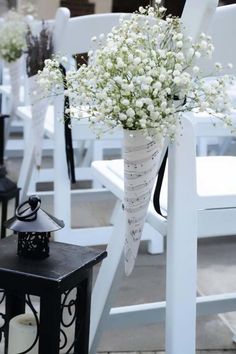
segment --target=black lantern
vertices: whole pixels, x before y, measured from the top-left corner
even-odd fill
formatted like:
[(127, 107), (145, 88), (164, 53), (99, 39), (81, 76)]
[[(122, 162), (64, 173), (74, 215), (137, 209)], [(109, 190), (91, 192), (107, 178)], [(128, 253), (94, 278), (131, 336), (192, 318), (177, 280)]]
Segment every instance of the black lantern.
[(10, 117), (7, 115), (0, 115), (0, 202), (2, 203), (1, 222), (1, 232), (0, 236), (1, 238), (5, 238), (6, 234), (5, 226), (4, 224), (7, 218), (8, 203), (10, 199), (15, 199), (15, 206), (17, 207), (19, 199), (19, 190), (20, 190), (15, 183), (8, 178), (6, 177), (7, 173), (6, 169), (4, 165), (4, 143), (5, 137), (4, 122), (5, 118), (6, 118)]
[(8, 220), (5, 224), (6, 227), (17, 232), (18, 234), (18, 243), (17, 254), (21, 257), (36, 259), (41, 259), (45, 258), (49, 256), (49, 240), (51, 235), (50, 233), (58, 230), (64, 227), (64, 222), (52, 216), (45, 211), (40, 209), (41, 201), (39, 197), (34, 195), (34, 196), (29, 197), (29, 200), (24, 202), (16, 209), (15, 217)]

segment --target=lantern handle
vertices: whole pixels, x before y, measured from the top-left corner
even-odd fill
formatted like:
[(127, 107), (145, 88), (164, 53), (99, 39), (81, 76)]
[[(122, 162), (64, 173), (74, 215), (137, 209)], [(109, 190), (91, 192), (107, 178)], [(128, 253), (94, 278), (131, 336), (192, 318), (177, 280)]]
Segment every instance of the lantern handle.
[[(29, 197), (29, 200), (24, 202), (18, 206), (15, 212), (15, 214), (18, 220), (23, 221), (31, 221), (36, 219), (37, 217), (37, 212), (39, 209), (41, 205), (41, 199), (37, 196), (34, 195)], [(22, 210), (23, 206), (24, 206), (29, 203), (30, 207)], [(27, 213), (25, 212), (29, 210), (29, 209), (31, 210)], [(33, 217), (34, 216), (33, 220), (31, 217)], [(22, 215), (23, 214), (25, 215)]]

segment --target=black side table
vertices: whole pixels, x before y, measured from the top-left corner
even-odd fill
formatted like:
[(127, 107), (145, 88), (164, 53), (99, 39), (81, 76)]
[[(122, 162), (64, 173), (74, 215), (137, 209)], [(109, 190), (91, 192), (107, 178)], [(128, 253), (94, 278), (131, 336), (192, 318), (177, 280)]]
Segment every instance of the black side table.
[[(7, 219), (7, 215), (8, 203), (11, 199), (15, 199), (15, 208), (18, 206), (19, 202), (19, 195), (20, 189), (9, 180), (8, 180), (11, 184), (10, 188), (3, 191), (2, 192), (1, 187), (0, 188), (0, 201), (2, 205), (1, 225), (0, 238), (5, 238), (6, 236), (6, 229), (4, 225), (4, 223)], [(0, 186), (1, 186), (1, 177), (0, 179)], [(8, 178), (4, 178), (5, 180)], [(12, 186), (13, 184), (13, 188)]]
[(106, 251), (99, 251), (88, 248), (56, 242), (50, 242), (50, 256), (42, 260), (31, 260), (18, 257), (16, 253), (17, 247), (17, 236), (10, 236), (0, 241), (0, 288), (5, 291), (6, 310), (4, 331), (5, 335), (5, 354), (7, 354), (8, 332), (10, 319), (15, 316), (25, 312), (25, 307), (28, 295), (35, 295), (40, 297), (40, 321), (38, 330), (39, 338), (39, 354), (58, 354), (60, 351), (60, 330), (64, 305), (61, 301), (62, 294), (66, 294), (72, 289), (76, 289), (76, 296), (74, 301), (75, 315), (74, 314), (75, 328), (74, 343), (72, 344), (70, 353), (79, 354), (88, 354), (88, 349), (92, 276), (92, 267), (106, 257)]

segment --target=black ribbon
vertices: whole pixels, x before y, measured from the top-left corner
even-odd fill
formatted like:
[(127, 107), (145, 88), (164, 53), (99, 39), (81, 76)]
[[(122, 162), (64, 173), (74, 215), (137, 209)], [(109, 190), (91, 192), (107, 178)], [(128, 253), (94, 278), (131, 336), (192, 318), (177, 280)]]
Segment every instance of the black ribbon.
[(4, 120), (5, 118), (9, 118), (9, 115), (3, 114), (0, 113), (0, 166), (4, 165), (4, 151), (5, 135), (5, 124)]
[[(168, 148), (167, 148), (158, 173), (158, 176), (154, 193), (153, 198), (153, 202), (154, 208), (159, 215), (163, 216), (160, 205), (160, 197), (161, 189), (163, 181), (166, 165), (168, 154)], [(174, 101), (178, 101), (179, 99), (180, 98), (176, 95), (174, 95), (173, 99)], [(182, 103), (182, 105), (185, 105), (187, 101), (187, 99), (185, 96)]]
[[(65, 112), (69, 109), (70, 105), (69, 103), (69, 99), (68, 95), (64, 95), (64, 126), (65, 146), (67, 163), (68, 173), (71, 183), (76, 183), (75, 173), (74, 158), (73, 148), (72, 139), (71, 123), (71, 119), (69, 115)], [(61, 64), (60, 65), (60, 69), (63, 76), (63, 82), (64, 90), (65, 92), (68, 88), (66, 77), (66, 71), (65, 67)]]
[(153, 197), (153, 202), (154, 208), (159, 215), (163, 216), (161, 211), (160, 202), (160, 194), (164, 176), (168, 154), (168, 147), (162, 161), (158, 174), (156, 185)]

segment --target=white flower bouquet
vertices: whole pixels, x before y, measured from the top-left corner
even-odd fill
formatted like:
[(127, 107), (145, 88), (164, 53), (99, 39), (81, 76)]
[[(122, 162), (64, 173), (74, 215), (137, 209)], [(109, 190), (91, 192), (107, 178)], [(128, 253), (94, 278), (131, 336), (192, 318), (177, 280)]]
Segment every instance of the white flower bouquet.
[(30, 15), (36, 18), (37, 16), (37, 11), (36, 7), (37, 7), (34, 0), (21, 0), (19, 5), (18, 6), (18, 12), (22, 14), (24, 16)]
[[(118, 27), (112, 29), (106, 38), (102, 35), (92, 39), (96, 46), (96, 50), (90, 50), (88, 65), (84, 64), (76, 71), (68, 71), (67, 78), (71, 109), (68, 113), (76, 119), (76, 109), (82, 106), (88, 113), (91, 126), (99, 136), (103, 132), (111, 131), (117, 127), (122, 127), (124, 131), (124, 207), (126, 218), (126, 244), (125, 248), (126, 274), (130, 274), (134, 264), (154, 183), (160, 162), (160, 153), (164, 139), (173, 140), (177, 129), (180, 125), (180, 114), (185, 111), (193, 110), (197, 112), (206, 111), (224, 121), (227, 126), (231, 126), (230, 114), (231, 106), (226, 90), (232, 79), (229, 75), (206, 81), (202, 76), (201, 71), (197, 64), (198, 58), (210, 58), (214, 49), (210, 36), (201, 34), (197, 42), (193, 42), (192, 38), (185, 35), (185, 30), (179, 18), (169, 16), (165, 17), (165, 8), (160, 4), (161, 0), (156, 0), (154, 7), (139, 8), (139, 12), (122, 18)], [(56, 59), (46, 62), (45, 69), (39, 74), (41, 85), (50, 91), (53, 85), (59, 85), (62, 79), (59, 68), (59, 63)], [(220, 70), (221, 66), (218, 62), (210, 75), (216, 70)]]
[[(176, 130), (179, 114), (188, 110), (205, 111), (224, 120), (226, 124), (230, 124), (228, 113), (230, 109), (229, 99), (225, 92), (231, 77), (225, 76), (211, 82), (205, 81), (197, 64), (198, 57), (211, 57), (214, 48), (210, 37), (202, 34), (197, 42), (193, 43), (192, 38), (185, 36), (182, 24), (179, 18), (168, 16), (164, 21), (165, 8), (157, 4), (153, 7), (140, 8), (138, 12), (127, 18), (122, 18), (119, 26), (114, 29), (105, 39), (103, 34), (91, 40), (96, 43), (97, 50), (89, 52), (89, 65), (84, 64), (76, 71), (67, 72), (68, 88), (72, 107), (86, 106), (90, 117), (90, 122), (98, 134), (109, 129), (119, 126), (129, 130), (133, 130), (155, 128), (156, 133), (160, 135), (173, 138)], [(41, 84), (49, 89), (61, 80), (57, 60), (47, 61), (45, 71), (40, 74)], [(216, 63), (216, 71), (221, 69), (220, 63)], [(175, 101), (180, 99), (179, 106)]]
[(25, 38), (27, 27), (22, 15), (11, 9), (6, 15), (2, 24), (0, 28), (0, 57), (5, 61), (6, 65), (9, 69), (10, 79), (12, 91), (12, 102), (11, 115), (15, 113), (16, 108), (19, 104), (20, 98), (19, 99), (20, 91), (20, 81), (22, 73), (22, 65), (21, 58), (25, 48), (26, 48), (26, 38)]
[(15, 11), (11, 10), (6, 15), (2, 24), (0, 28), (0, 39), (1, 37), (0, 46), (0, 57), (8, 63), (13, 62), (20, 58), (23, 52), (26, 47), (26, 40), (25, 36), (27, 31), (26, 24), (21, 15)]

